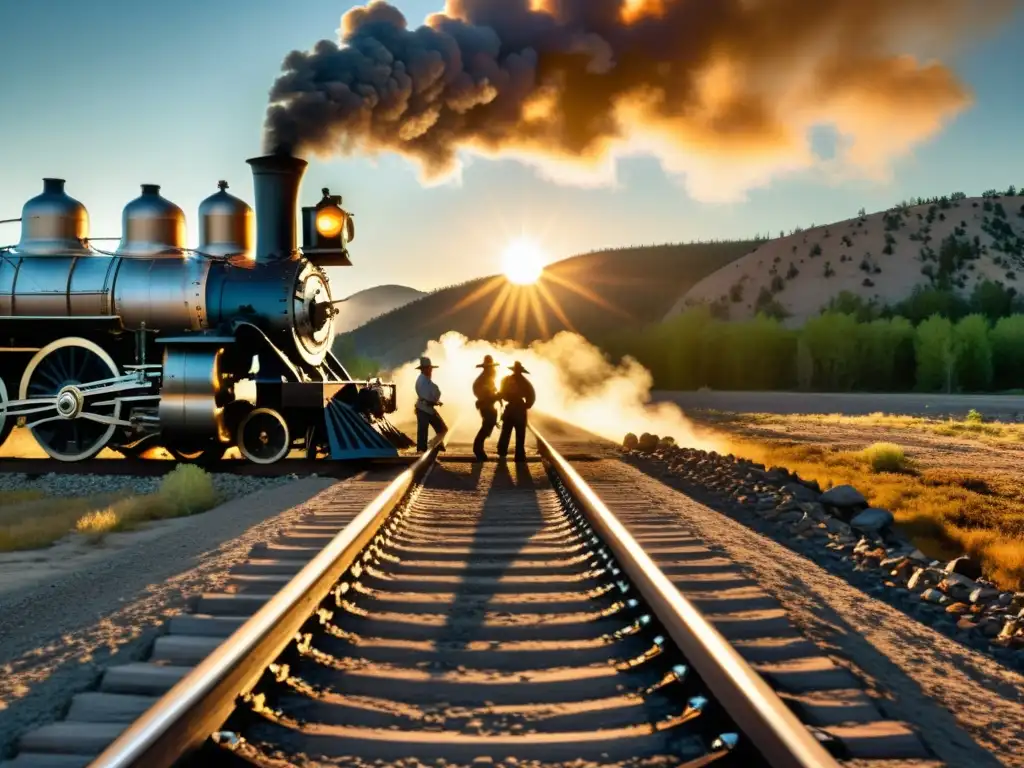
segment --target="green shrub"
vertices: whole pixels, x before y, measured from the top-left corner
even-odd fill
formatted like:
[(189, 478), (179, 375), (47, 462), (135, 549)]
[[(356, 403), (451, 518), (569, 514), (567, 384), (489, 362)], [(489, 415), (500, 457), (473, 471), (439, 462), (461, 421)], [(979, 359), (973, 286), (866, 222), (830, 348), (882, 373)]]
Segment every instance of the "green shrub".
[(911, 471), (912, 467), (901, 446), (889, 443), (875, 443), (863, 450), (860, 455), (870, 467), (873, 472), (907, 473)]
[(198, 466), (187, 464), (179, 464), (163, 478), (158, 493), (160, 499), (171, 505), (182, 515), (197, 514), (216, 506), (219, 498), (212, 480), (212, 476)]

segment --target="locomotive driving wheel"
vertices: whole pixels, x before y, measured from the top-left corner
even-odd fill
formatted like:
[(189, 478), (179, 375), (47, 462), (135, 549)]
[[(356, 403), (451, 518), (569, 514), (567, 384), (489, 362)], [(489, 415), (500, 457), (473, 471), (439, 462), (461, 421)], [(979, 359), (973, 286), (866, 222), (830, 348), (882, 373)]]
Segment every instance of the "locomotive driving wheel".
[(10, 399), (8, 393), (4, 380), (0, 376), (0, 445), (1, 447), (9, 436), (15, 425), (16, 421), (16, 417), (8, 417), (6, 414), (6, 406)]
[(92, 458), (103, 449), (118, 428), (115, 422), (120, 418), (121, 402), (118, 398), (101, 397), (99, 402), (90, 402), (80, 390), (81, 386), (119, 377), (118, 367), (108, 353), (92, 341), (82, 338), (63, 338), (46, 345), (35, 354), (27, 365), (20, 383), (20, 400), (40, 399), (57, 411), (55, 416), (42, 410), (26, 417), (32, 433), (41, 448), (54, 459), (71, 462)]
[(291, 435), (287, 423), (278, 411), (268, 408), (256, 408), (246, 415), (239, 425), (237, 433), (237, 446), (244, 457), (257, 464), (272, 464), (287, 456), (291, 448)]

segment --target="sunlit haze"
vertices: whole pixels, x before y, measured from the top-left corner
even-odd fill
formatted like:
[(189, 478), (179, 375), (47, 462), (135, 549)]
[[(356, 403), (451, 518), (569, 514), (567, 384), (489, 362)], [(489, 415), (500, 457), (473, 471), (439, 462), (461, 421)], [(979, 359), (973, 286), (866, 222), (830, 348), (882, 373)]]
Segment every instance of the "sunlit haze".
[(527, 285), (535, 283), (541, 276), (545, 260), (543, 252), (537, 244), (527, 239), (523, 238), (513, 241), (505, 250), (502, 257), (502, 271), (509, 281), (518, 285)]

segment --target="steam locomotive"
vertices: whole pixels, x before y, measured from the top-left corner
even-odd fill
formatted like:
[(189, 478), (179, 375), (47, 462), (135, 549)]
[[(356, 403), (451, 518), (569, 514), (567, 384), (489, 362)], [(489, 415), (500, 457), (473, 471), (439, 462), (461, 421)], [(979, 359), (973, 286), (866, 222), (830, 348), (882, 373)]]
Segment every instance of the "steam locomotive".
[(107, 447), (133, 457), (160, 445), (180, 461), (208, 462), (220, 459), (231, 445), (252, 462), (269, 464), (303, 448), (308, 458), (356, 459), (393, 456), (412, 442), (386, 420), (397, 406), (395, 386), (377, 381), (354, 381), (331, 351), (336, 310), (325, 266), (351, 266), (347, 245), (354, 237), (354, 218), (326, 188), (318, 204), (302, 208), (303, 248), (297, 250), (296, 207), (306, 161), (285, 154), (248, 159), (254, 178), (255, 210), (227, 192), (226, 182), (199, 206), (200, 242), (196, 250), (185, 247), (185, 216), (150, 183), (124, 209), (121, 241), (112, 253), (90, 243), (86, 207), (66, 194), (64, 179), (43, 179), (43, 193), (24, 204), (19, 244), (0, 250), (0, 446), (19, 422), (29, 429), (41, 448), (54, 459), (71, 462), (91, 458)]

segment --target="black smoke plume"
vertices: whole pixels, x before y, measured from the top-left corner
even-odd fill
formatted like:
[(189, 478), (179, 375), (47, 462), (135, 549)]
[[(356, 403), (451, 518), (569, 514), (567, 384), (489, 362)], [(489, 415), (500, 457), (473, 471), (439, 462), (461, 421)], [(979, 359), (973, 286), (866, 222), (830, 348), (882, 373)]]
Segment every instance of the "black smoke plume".
[(943, 54), (970, 33), (982, 31), (1020, 5), (1020, 0), (558, 0), (448, 0), (443, 13), (431, 15), (423, 26), (411, 29), (401, 11), (381, 0), (345, 12), (337, 42), (322, 39), (311, 51), (291, 51), (270, 94), (265, 136), (267, 150), (322, 155), (393, 151), (419, 162), (426, 180), (442, 179), (457, 168), (459, 149), (490, 156), (508, 155), (561, 166), (592, 166), (638, 146), (678, 171), (703, 161), (730, 161), (747, 175), (805, 166), (812, 160), (807, 134), (812, 125), (832, 124), (843, 138), (844, 159), (868, 167), (931, 135), (971, 101), (967, 89), (945, 64), (912, 56)]

